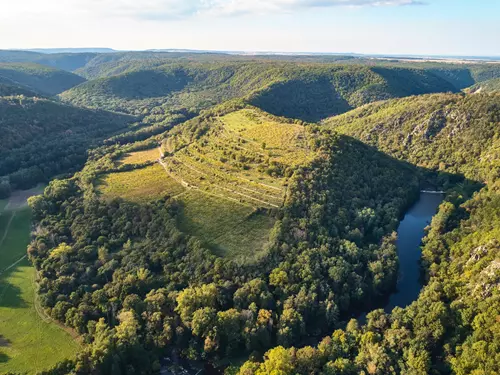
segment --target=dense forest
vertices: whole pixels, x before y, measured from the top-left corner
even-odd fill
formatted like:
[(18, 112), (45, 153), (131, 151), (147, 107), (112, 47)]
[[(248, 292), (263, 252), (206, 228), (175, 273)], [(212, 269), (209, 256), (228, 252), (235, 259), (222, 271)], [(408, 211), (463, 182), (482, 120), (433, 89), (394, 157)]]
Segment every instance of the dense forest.
[(93, 145), (97, 145), (99, 140), (105, 139), (118, 131), (123, 131), (127, 129), (127, 124), (132, 122), (135, 118), (129, 116), (102, 111), (78, 108), (35, 97), (27, 97), (21, 95), (0, 97), (0, 130), (2, 134), (2, 143), (0, 143), (0, 198), (4, 198), (9, 195), (11, 190), (29, 188), (40, 182), (48, 182), (52, 177), (64, 173), (75, 172), (83, 166), (87, 157), (87, 150)]
[[(336, 114), (343, 113), (354, 107), (373, 101), (415, 94), (438, 92), (456, 91), (455, 87), (448, 81), (423, 69), (387, 68), (374, 68), (355, 66), (334, 66), (321, 64), (297, 66), (287, 63), (259, 62), (205, 63), (166, 64), (153, 69), (144, 66), (140, 69), (133, 69), (125, 73), (89, 81), (62, 94), (60, 98), (78, 105), (103, 108), (137, 114), (148, 112), (154, 107), (186, 109), (192, 111), (197, 111), (233, 98), (248, 96), (251, 103), (273, 114), (310, 121), (316, 121)], [(403, 82), (411, 82), (410, 86)]]
[(0, 63), (0, 83), (20, 86), (41, 95), (55, 95), (67, 90), (85, 81), (85, 79), (69, 72), (49, 67), (37, 64), (23, 63)]
[[(47, 315), (79, 336), (83, 346), (75, 358), (69, 358), (42, 374), (158, 374), (166, 357), (209, 362), (231, 374), (476, 374), (492, 375), (500, 371), (499, 281), (500, 219), (500, 95), (481, 90), (500, 76), (496, 64), (451, 64), (376, 60), (351, 57), (249, 57), (206, 54), (137, 52), (131, 53), (87, 53), (46, 55), (30, 52), (0, 50), (0, 198), (42, 182), (48, 184), (42, 195), (30, 198), (34, 225), (27, 255), (36, 270), (37, 300)], [(420, 189), (430, 187), (446, 191), (446, 198), (426, 230), (421, 261), (424, 286), (418, 299), (407, 307), (383, 312), (384, 301), (395, 290), (399, 267), (396, 246), (398, 225), (407, 209), (418, 199)], [(264, 245), (236, 258), (217, 251), (200, 234), (200, 219), (227, 224), (228, 217), (253, 235), (260, 222), (269, 225)], [(217, 208), (191, 220), (198, 232), (185, 225), (189, 209), (199, 214), (211, 201)], [(152, 195), (137, 197), (138, 187)], [(365, 320), (351, 319), (370, 310)]]

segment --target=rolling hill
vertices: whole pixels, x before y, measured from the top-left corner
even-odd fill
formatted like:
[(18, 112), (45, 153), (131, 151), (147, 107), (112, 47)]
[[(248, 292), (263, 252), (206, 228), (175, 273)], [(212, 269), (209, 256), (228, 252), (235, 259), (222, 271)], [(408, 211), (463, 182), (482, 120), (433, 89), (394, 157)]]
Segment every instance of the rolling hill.
[(101, 140), (119, 130), (124, 130), (132, 118), (102, 111), (82, 109), (54, 102), (49, 100), (19, 96), (0, 97), (0, 129), (3, 141), (0, 145), (0, 175), (3, 196), (11, 189), (28, 188), (39, 182), (45, 182), (55, 175), (67, 172), (75, 172), (84, 164), (89, 147), (96, 144)]
[(422, 167), (434, 170), (440, 170), (455, 174), (461, 174), (470, 179), (482, 181), (491, 181), (497, 179), (500, 173), (499, 157), (500, 141), (499, 137), (500, 107), (500, 95), (496, 94), (489, 95), (437, 94), (412, 97), (371, 104), (342, 115), (324, 121), (323, 125), (377, 147), (379, 150)]
[(369, 102), (414, 94), (437, 92), (456, 91), (453, 84), (424, 70), (392, 68), (371, 68), (359, 66), (313, 65), (296, 66), (288, 63), (250, 63), (198, 63), (170, 64), (155, 69), (137, 70), (107, 78), (89, 81), (61, 94), (62, 99), (81, 106), (96, 107), (137, 114), (150, 112), (155, 107), (182, 109), (197, 112), (203, 109), (230, 99), (245, 97), (248, 102), (272, 114), (310, 121), (317, 121), (329, 116), (345, 112), (355, 107)]
[(61, 70), (38, 64), (26, 63), (0, 63), (0, 83), (19, 86), (27, 90), (33, 91), (39, 94), (53, 96), (69, 89), (85, 81), (85, 79), (74, 74)]

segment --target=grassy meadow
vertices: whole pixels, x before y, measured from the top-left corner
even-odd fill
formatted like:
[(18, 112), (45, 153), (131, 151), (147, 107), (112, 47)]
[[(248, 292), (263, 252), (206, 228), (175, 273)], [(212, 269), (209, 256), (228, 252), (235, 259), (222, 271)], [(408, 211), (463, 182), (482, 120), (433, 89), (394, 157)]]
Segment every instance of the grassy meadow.
[(121, 164), (140, 164), (148, 162), (152, 162), (158, 159), (160, 155), (159, 150), (156, 148), (147, 150), (129, 153), (125, 155), (119, 160)]
[(255, 209), (236, 202), (232, 202), (216, 196), (212, 196), (196, 190), (192, 190), (182, 196), (181, 203), (182, 208), (179, 223), (181, 230), (196, 236), (212, 249), (219, 255), (234, 258), (245, 257), (254, 258), (261, 253), (269, 237), (269, 232), (274, 224), (275, 220), (264, 213), (256, 213)]
[(35, 271), (24, 256), (30, 239), (31, 214), (30, 209), (25, 207), (15, 211), (5, 210), (6, 202), (0, 200), (0, 373), (14, 372), (32, 374), (49, 368), (64, 359), (69, 358), (75, 355), (79, 345), (68, 333), (45, 316), (41, 317), (38, 313), (39, 309), (36, 304), (34, 287)]
[(113, 173), (103, 176), (98, 183), (98, 189), (106, 198), (115, 198), (119, 197), (136, 202), (145, 202), (160, 198), (166, 195), (176, 195), (183, 192), (184, 188), (167, 174), (161, 165), (157, 164), (147, 167), (130, 171)]

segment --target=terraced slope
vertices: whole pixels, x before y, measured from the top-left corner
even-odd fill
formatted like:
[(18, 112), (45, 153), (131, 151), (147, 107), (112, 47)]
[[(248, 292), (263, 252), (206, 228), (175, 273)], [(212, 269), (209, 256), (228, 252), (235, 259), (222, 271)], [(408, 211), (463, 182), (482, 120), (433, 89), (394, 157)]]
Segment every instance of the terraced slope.
[(279, 122), (266, 114), (254, 108), (248, 108), (222, 116), (210, 119), (210, 128), (198, 141), (187, 144), (183, 134), (175, 134), (164, 142), (165, 156), (162, 160), (162, 164), (170, 175), (187, 188), (201, 190), (207, 193), (253, 207), (278, 208), (282, 205), (285, 192), (287, 177), (291, 176), (295, 168), (311, 159), (315, 155), (310, 150), (308, 144), (309, 136), (302, 125)]
[[(248, 107), (228, 114), (193, 120), (171, 131), (164, 140), (161, 148), (162, 156), (156, 165), (150, 165), (130, 171), (112, 173), (103, 177), (98, 186), (101, 193), (111, 198), (120, 197), (130, 200), (143, 202), (166, 196), (174, 197), (178, 201), (181, 212), (179, 223), (181, 229), (198, 237), (219, 254), (232, 257), (253, 257), (264, 248), (274, 223), (273, 212), (282, 206), (287, 191), (288, 179), (298, 167), (316, 157), (310, 146), (315, 137), (308, 133), (303, 125), (276, 118), (253, 107)], [(116, 162), (120, 165), (128, 164), (136, 167), (142, 163), (150, 163), (154, 158), (155, 150), (130, 153)]]

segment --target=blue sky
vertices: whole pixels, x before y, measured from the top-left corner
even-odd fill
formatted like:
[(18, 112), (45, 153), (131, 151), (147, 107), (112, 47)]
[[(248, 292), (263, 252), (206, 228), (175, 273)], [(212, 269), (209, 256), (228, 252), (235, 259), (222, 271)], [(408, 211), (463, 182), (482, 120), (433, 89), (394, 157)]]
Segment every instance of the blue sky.
[(376, 54), (471, 55), (500, 55), (500, 0), (140, 0), (0, 0), (0, 48), (110, 47), (120, 49), (181, 48), (194, 49), (299, 52), (350, 52)]

